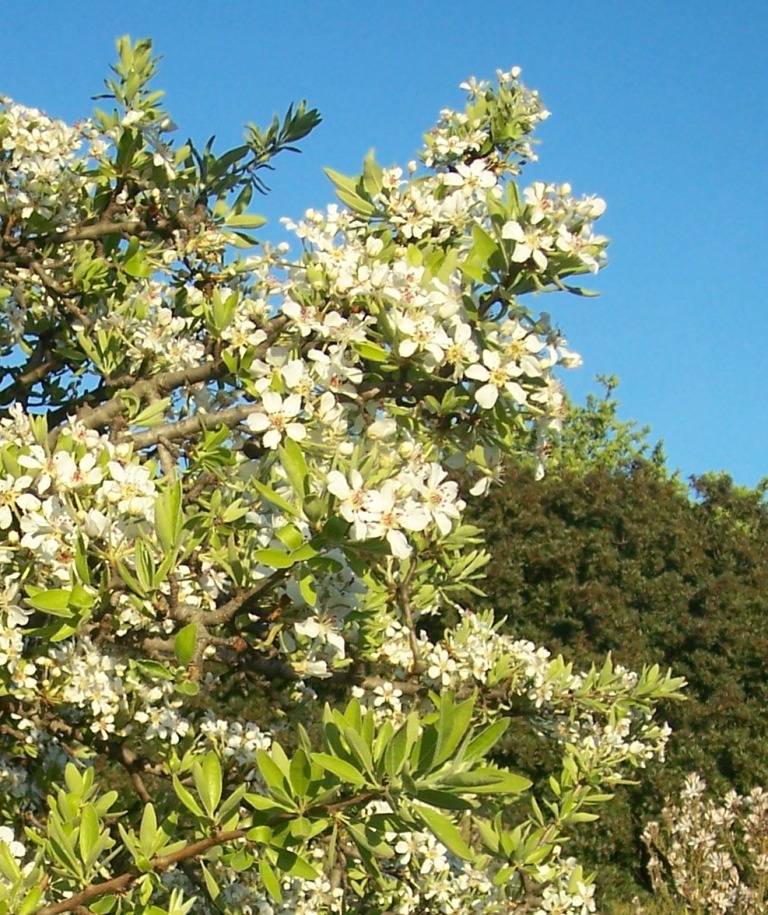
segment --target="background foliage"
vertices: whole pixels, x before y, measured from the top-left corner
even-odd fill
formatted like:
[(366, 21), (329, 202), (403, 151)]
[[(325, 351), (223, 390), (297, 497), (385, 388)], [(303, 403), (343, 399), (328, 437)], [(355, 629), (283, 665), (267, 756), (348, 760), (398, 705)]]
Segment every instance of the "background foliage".
[[(509, 630), (569, 657), (599, 661), (607, 652), (630, 669), (649, 662), (668, 666), (687, 679), (686, 702), (669, 705), (664, 711), (673, 729), (665, 764), (650, 764), (636, 787), (621, 788), (597, 829), (583, 835), (578, 843), (600, 870), (605, 888), (623, 883), (627, 899), (636, 882), (646, 882), (641, 834), (644, 821), (659, 810), (665, 794), (676, 795), (686, 773), (697, 770), (720, 795), (732, 787), (741, 792), (768, 783), (766, 704), (768, 700), (768, 512), (763, 485), (753, 490), (735, 485), (725, 473), (693, 478), (687, 486), (665, 468), (662, 445), (651, 446), (646, 430), (618, 421), (614, 379), (609, 380), (603, 397), (592, 397), (584, 408), (574, 408), (543, 480), (535, 481), (533, 469), (520, 462), (507, 464), (503, 485), (489, 504), (470, 504), (470, 513), (483, 528), (491, 558), (480, 606), (491, 606)], [(542, 765), (540, 748), (532, 741), (525, 750)]]

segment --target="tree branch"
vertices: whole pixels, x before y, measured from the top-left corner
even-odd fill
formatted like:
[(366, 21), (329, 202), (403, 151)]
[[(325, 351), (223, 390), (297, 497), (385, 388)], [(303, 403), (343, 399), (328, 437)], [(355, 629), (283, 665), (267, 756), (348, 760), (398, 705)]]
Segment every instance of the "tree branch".
[(252, 413), (256, 412), (261, 408), (260, 404), (245, 404), (212, 413), (198, 412), (193, 416), (169, 425), (159, 426), (146, 432), (130, 434), (126, 433), (124, 438), (133, 442), (136, 449), (142, 449), (160, 443), (164, 440), (171, 441), (182, 439), (195, 434), (206, 428), (212, 429), (222, 425), (232, 428)]

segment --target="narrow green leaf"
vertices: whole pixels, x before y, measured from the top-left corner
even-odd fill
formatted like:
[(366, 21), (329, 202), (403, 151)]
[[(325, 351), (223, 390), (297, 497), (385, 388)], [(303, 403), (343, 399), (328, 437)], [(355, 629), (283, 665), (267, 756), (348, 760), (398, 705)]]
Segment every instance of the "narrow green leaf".
[(220, 894), (220, 890), (213, 876), (203, 862), (201, 862), (202, 870), (207, 890), (211, 900), (215, 902)]
[(80, 856), (83, 862), (87, 862), (91, 855), (92, 851), (99, 841), (100, 829), (100, 824), (98, 815), (92, 803), (87, 803), (83, 808), (81, 814), (78, 840)]
[(383, 840), (379, 834), (369, 827), (362, 824), (348, 824), (346, 828), (359, 848), (364, 849), (375, 856), (385, 858), (392, 858), (395, 854), (394, 850)]
[(43, 894), (43, 890), (41, 886), (37, 885), (32, 887), (24, 898), (22, 903), (18, 911), (18, 915), (33, 915), (38, 910), (40, 901)]
[(311, 767), (309, 759), (303, 749), (297, 749), (290, 764), (290, 780), (294, 793), (299, 797), (305, 796), (311, 780)]
[(220, 801), (222, 790), (222, 775), (220, 763), (215, 753), (209, 752), (202, 759), (195, 762), (192, 767), (192, 774), (197, 792), (209, 817), (213, 817)]
[(417, 816), (446, 848), (458, 857), (470, 861), (474, 856), (472, 851), (462, 837), (457, 827), (448, 817), (431, 808), (416, 803), (411, 809)]
[(450, 757), (462, 741), (469, 726), (474, 708), (475, 701), (472, 697), (454, 707), (452, 694), (448, 693), (442, 697), (438, 722), (437, 742), (432, 764), (435, 769)]
[(260, 749), (256, 751), (256, 759), (259, 770), (268, 788), (283, 797), (290, 798), (285, 776), (269, 754), (265, 751)]
[(358, 183), (359, 178), (346, 176), (329, 168), (324, 168), (323, 170), (328, 178), (330, 179), (337, 189), (347, 190), (350, 193), (354, 193)]
[(383, 347), (373, 343), (365, 341), (357, 341), (352, 344), (353, 349), (366, 360), (378, 363), (382, 363), (388, 361), (391, 357), (391, 352)]
[(445, 809), (462, 811), (467, 810), (474, 809), (475, 805), (471, 801), (446, 791), (442, 791), (424, 788), (419, 790), (414, 796), (415, 799), (431, 806)]
[(288, 501), (266, 485), (258, 481), (254, 481), (254, 486), (264, 499), (272, 505), (292, 517), (302, 517), (297, 508), (289, 503)]
[(297, 496), (300, 505), (309, 492), (309, 474), (308, 467), (301, 448), (298, 443), (287, 437), (284, 445), (278, 449), (279, 458), (293, 489)]
[(355, 756), (372, 778), (373, 776), (373, 762), (370, 749), (358, 732), (350, 727), (346, 727), (343, 732), (344, 738)]
[(273, 869), (264, 856), (259, 857), (259, 871), (262, 882), (266, 890), (273, 899), (278, 903), (282, 903), (282, 896), (279, 881)]
[(363, 774), (350, 763), (331, 755), (323, 753), (313, 753), (312, 756), (313, 761), (318, 762), (324, 770), (328, 771), (344, 781), (356, 787), (361, 787), (368, 783)]
[(225, 220), (224, 225), (230, 227), (235, 227), (247, 229), (256, 229), (265, 225), (267, 221), (265, 217), (253, 214), (242, 214), (238, 215), (230, 215)]
[(181, 802), (196, 816), (202, 818), (204, 815), (203, 811), (192, 795), (181, 783), (176, 775), (173, 775), (173, 779), (174, 791)]
[(0, 875), (6, 879), (11, 885), (21, 878), (21, 872), (15, 859), (11, 854), (7, 844), (0, 840)]
[(495, 722), (475, 736), (468, 744), (464, 758), (468, 761), (474, 761), (485, 756), (490, 749), (496, 744), (507, 729), (509, 725), (509, 719), (505, 718)]
[(141, 850), (146, 856), (151, 857), (155, 850), (154, 845), (158, 830), (157, 827), (157, 820), (153, 805), (150, 803), (145, 806), (142, 816), (139, 835), (139, 839)]
[(165, 552), (169, 553), (176, 550), (180, 544), (180, 535), (183, 522), (182, 505), (182, 485), (178, 481), (167, 486), (156, 499), (155, 508), (155, 530), (161, 546)]
[(129, 421), (131, 426), (150, 427), (157, 425), (163, 421), (165, 411), (170, 404), (170, 398), (167, 397), (153, 402), (147, 407)]

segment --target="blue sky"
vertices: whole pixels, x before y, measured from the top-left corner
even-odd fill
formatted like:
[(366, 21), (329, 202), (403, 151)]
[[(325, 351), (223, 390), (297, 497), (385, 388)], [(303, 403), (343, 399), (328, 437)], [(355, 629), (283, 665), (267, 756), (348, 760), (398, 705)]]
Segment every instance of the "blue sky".
[(114, 54), (114, 39), (121, 34), (152, 37), (163, 58), (159, 81), (180, 134), (202, 142), (213, 133), (222, 147), (239, 143), (243, 122), (266, 123), (274, 112), (303, 97), (322, 112), (324, 123), (305, 143), (303, 156), (283, 159), (271, 182), (273, 193), (257, 207), (271, 222), (264, 234), (279, 235), (278, 217), (325, 205), (333, 196), (322, 166), (353, 174), (371, 146), (384, 165), (407, 162), (441, 108), (464, 103), (457, 86), (466, 76), (492, 77), (495, 69), (521, 65), (527, 85), (538, 88), (553, 117), (541, 127), (540, 163), (523, 178), (570, 182), (577, 193), (599, 193), (609, 204), (600, 228), (612, 238), (610, 266), (591, 284), (603, 293), (597, 300), (549, 296), (546, 304), (586, 364), (565, 378), (570, 394), (578, 400), (594, 387), (595, 373), (618, 374), (623, 416), (652, 426), (653, 436), (664, 440), (671, 466), (687, 474), (726, 469), (740, 484), (753, 485), (768, 472), (768, 300), (764, 280), (768, 259), (768, 53), (768, 4), (753, 0), (608, 3), (556, 1), (524, 4), (489, 2), (286, 2), (173, 0), (119, 4), (40, 0), (26, 13), (19, 4), (4, 4), (0, 65), (0, 92), (70, 121), (88, 115)]

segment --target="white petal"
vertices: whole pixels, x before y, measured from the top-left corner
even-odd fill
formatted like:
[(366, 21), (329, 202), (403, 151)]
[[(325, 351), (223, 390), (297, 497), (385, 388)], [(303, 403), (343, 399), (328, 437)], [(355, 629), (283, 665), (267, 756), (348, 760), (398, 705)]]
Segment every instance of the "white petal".
[(402, 532), (397, 530), (391, 530), (387, 532), (386, 538), (391, 548), (393, 554), (396, 558), (403, 559), (407, 558), (411, 553), (411, 548), (406, 538)]
[(475, 395), (476, 402), (484, 409), (489, 409), (494, 406), (498, 398), (498, 388), (491, 384), (487, 384), (478, 389)]
[(290, 423), (286, 425), (286, 433), (293, 441), (302, 441), (306, 436), (306, 427), (300, 423)]

